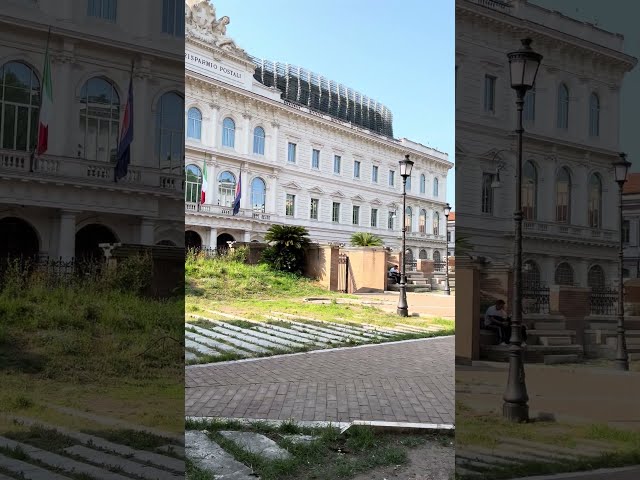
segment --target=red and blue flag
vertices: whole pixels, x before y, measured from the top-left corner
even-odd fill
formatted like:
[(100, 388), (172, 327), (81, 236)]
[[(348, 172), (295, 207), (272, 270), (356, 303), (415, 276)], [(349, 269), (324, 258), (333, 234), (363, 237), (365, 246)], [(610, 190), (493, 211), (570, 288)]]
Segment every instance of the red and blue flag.
[(133, 79), (131, 76), (129, 85), (128, 98), (123, 117), (120, 140), (118, 147), (116, 167), (115, 168), (115, 182), (119, 179), (124, 178), (127, 174), (131, 156), (131, 144), (133, 140)]

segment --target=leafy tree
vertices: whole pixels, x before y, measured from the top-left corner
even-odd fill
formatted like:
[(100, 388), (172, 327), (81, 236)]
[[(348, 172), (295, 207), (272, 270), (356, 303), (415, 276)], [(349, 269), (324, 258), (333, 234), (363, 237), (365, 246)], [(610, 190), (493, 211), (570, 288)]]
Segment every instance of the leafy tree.
[(351, 239), (351, 243), (353, 246), (368, 247), (375, 247), (382, 246), (383, 242), (381, 238), (373, 234), (366, 232), (357, 232), (352, 235)]
[(281, 225), (272, 225), (265, 235), (265, 241), (271, 245), (264, 250), (261, 260), (276, 270), (298, 274), (302, 273), (305, 249), (309, 244), (308, 232), (306, 228), (297, 226)]

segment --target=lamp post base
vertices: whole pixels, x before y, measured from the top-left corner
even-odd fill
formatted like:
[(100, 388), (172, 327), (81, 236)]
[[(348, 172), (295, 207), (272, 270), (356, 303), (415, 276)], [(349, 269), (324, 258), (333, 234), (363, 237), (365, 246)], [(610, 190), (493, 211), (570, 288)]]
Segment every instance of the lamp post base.
[(406, 292), (406, 279), (403, 278), (400, 285), (400, 295), (398, 304), (397, 309), (397, 314), (402, 317), (408, 317), (408, 306)]
[(445, 294), (448, 295), (450, 295), (451, 291), (450, 288), (446, 288), (445, 290)]
[(397, 314), (400, 316), (404, 317), (408, 317), (408, 308), (406, 307), (398, 307), (397, 310)]
[(503, 417), (508, 420), (515, 423), (523, 423), (529, 421), (529, 408), (527, 404), (520, 404), (505, 402), (503, 405)]

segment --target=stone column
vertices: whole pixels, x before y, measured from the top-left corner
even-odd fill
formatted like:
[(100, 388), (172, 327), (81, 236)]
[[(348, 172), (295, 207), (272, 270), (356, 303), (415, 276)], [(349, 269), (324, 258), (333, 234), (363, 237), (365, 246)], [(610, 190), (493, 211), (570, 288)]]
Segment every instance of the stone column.
[[(151, 78), (151, 60), (145, 57), (135, 65), (133, 83), (134, 95), (134, 140), (132, 144), (132, 150), (131, 165), (144, 166), (157, 168), (159, 165), (159, 157), (154, 147), (156, 139), (155, 130), (155, 116), (158, 112), (158, 105), (152, 105), (151, 87), (156, 81)], [(126, 105), (126, 95), (128, 95), (125, 89), (125, 96), (121, 100), (123, 107), (122, 112), (124, 112), (124, 105)], [(149, 121), (148, 116), (136, 112), (151, 112), (152, 121)], [(123, 88), (128, 88), (128, 79)], [(139, 135), (135, 132), (141, 132)]]
[(217, 247), (217, 236), (218, 236), (216, 228), (210, 228), (209, 237), (209, 248), (214, 249)]
[(76, 101), (74, 88), (70, 88), (71, 83), (72, 70), (75, 64), (74, 47), (73, 43), (66, 39), (63, 43), (63, 52), (52, 59), (52, 75), (55, 79), (53, 86), (53, 96), (58, 99), (49, 137), (48, 153), (63, 156), (71, 155), (75, 157), (77, 153), (74, 135), (68, 135), (64, 133), (69, 125), (78, 125), (79, 118), (75, 118), (75, 111)]
[(210, 103), (211, 113), (210, 128), (207, 129), (208, 132), (207, 137), (202, 137), (205, 138), (205, 144), (210, 147), (215, 149), (219, 148), (219, 112), (220, 106), (214, 103)]
[(154, 239), (155, 222), (153, 218), (148, 218), (146, 217), (141, 220), (140, 229), (139, 241), (141, 245), (154, 245)]
[(249, 231), (245, 231), (244, 234), (244, 240), (242, 240), (246, 243), (250, 243), (251, 241), (251, 232)]
[(81, 212), (64, 210), (60, 212), (59, 228), (58, 253), (58, 258), (64, 261), (69, 261), (73, 259), (75, 255), (76, 218), (76, 215)]
[(271, 125), (273, 129), (273, 136), (272, 145), (269, 150), (271, 158), (274, 163), (278, 163), (278, 153), (279, 133), (279, 129), (280, 125), (277, 121), (273, 121)]
[(267, 213), (272, 214), (277, 214), (277, 174), (276, 173), (268, 175), (269, 180), (269, 184), (267, 186), (267, 192), (268, 200), (266, 204)]
[(250, 208), (250, 194), (251, 190), (249, 182), (250, 182), (250, 177), (248, 169), (248, 164), (244, 163), (241, 168), (242, 182), (241, 189), (241, 198), (240, 205), (241, 209), (246, 209)]
[(208, 188), (207, 196), (209, 199), (206, 203), (208, 204), (217, 205), (218, 201), (217, 177), (219, 172), (218, 171), (218, 163), (205, 160), (207, 163), (207, 170), (208, 178), (207, 182)]
[(251, 115), (247, 113), (243, 113), (244, 125), (243, 146), (242, 153), (249, 155), (252, 150), (251, 147), (251, 136), (250, 127)]

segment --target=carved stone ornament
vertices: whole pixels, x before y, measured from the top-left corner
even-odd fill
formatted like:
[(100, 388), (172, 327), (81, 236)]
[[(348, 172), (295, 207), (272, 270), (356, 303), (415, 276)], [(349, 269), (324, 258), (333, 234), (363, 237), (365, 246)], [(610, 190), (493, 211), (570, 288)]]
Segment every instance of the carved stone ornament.
[(219, 20), (217, 20), (215, 7), (207, 0), (185, 0), (185, 36), (188, 38), (193, 38), (210, 44), (237, 56), (247, 59), (249, 58), (245, 51), (237, 46), (235, 42), (230, 38), (226, 36), (226, 26), (230, 24), (230, 20), (228, 16), (224, 16)]

